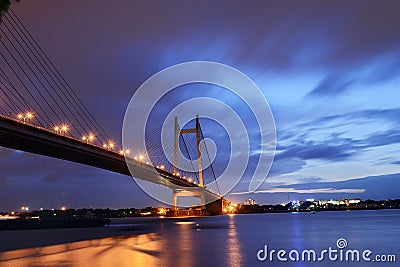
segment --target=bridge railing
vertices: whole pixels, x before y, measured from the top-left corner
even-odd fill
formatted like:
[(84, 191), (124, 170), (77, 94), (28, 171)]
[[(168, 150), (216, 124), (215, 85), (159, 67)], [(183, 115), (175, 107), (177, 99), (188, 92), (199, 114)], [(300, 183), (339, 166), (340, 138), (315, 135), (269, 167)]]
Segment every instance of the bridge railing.
[(93, 143), (86, 142), (76, 137), (60, 133), (48, 128), (36, 125), (27, 121), (24, 122), (19, 119), (7, 114), (0, 114), (0, 117), (5, 119), (10, 120), (23, 125), (26, 125), (33, 128), (50, 133), (50, 134), (55, 135), (75, 141), (85, 145), (97, 148), (108, 152), (121, 157), (125, 157), (138, 163), (141, 164), (153, 167), (161, 176), (167, 176), (181, 179), (193, 184), (196, 185), (198, 184), (196, 182), (176, 174), (163, 168), (162, 166), (155, 166), (145, 161), (139, 160), (135, 157), (132, 157), (128, 155), (121, 155), (118, 151), (108, 149)]

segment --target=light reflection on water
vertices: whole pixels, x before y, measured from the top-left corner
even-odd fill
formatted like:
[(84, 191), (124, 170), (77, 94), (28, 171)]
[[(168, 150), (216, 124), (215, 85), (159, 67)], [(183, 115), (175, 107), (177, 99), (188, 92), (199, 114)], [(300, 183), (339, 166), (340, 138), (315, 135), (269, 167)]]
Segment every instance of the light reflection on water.
[[(155, 220), (156, 219), (117, 221), (124, 227), (110, 227), (82, 229), (8, 231), (0, 232), (0, 256), (0, 266), (14, 267), (51, 266), (91, 266), (95, 267), (110, 266), (234, 266), (362, 266), (366, 263), (322, 262), (318, 263), (300, 262), (259, 262), (256, 257), (256, 252), (266, 244), (272, 249), (312, 249), (319, 250), (334, 245), (337, 239), (342, 237), (346, 238), (351, 248), (364, 249), (368, 248), (376, 252), (397, 253), (400, 239), (400, 230), (397, 226), (400, 216), (400, 210), (389, 210), (385, 211), (323, 212), (314, 215), (301, 213), (269, 214), (222, 216), (202, 218), (187, 218)], [(34, 248), (22, 248), (24, 239), (34, 241), (41, 246)], [(75, 235), (76, 242), (64, 238)], [(61, 244), (51, 246), (58, 237)], [(385, 263), (384, 266), (399, 266), (394, 263)], [(92, 235), (84, 236), (84, 232)], [(77, 241), (85, 238), (89, 240)], [(97, 239), (93, 234), (97, 233)], [(18, 245), (21, 249), (15, 249)]]
[(227, 261), (229, 266), (243, 266), (242, 259), (241, 247), (238, 239), (236, 225), (235, 220), (235, 216), (230, 214), (229, 218), (228, 239), (226, 251), (227, 251)]
[(1, 264), (5, 266), (15, 267), (48, 266), (145, 266), (152, 266), (157, 265), (157, 258), (161, 253), (159, 249), (162, 245), (162, 241), (157, 234), (152, 233), (137, 236), (125, 237), (117, 237), (98, 239), (37, 248), (17, 250), (2, 253), (1, 258)]

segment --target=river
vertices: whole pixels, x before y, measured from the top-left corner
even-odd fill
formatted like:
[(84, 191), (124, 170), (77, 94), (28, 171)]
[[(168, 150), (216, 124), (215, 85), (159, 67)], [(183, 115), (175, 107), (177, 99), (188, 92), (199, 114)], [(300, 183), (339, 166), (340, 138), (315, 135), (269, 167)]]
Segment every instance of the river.
[[(336, 211), (309, 213), (258, 214), (184, 218), (142, 218), (114, 219), (110, 226), (98, 228), (0, 231), (0, 266), (14, 267), (39, 266), (93, 266), (97, 267), (108, 266), (190, 266), (399, 266), (400, 223), (400, 210), (373, 210), (371, 211)], [(357, 252), (360, 258), (357, 262)]]

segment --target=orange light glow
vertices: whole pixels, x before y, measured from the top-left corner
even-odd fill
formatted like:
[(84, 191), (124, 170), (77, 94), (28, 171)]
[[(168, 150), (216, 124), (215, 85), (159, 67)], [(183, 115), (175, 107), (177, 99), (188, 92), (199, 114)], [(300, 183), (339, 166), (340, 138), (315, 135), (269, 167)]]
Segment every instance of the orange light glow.
[(69, 129), (68, 125), (64, 124), (65, 125), (62, 125), (61, 129), (64, 133), (65, 132), (69, 131)]

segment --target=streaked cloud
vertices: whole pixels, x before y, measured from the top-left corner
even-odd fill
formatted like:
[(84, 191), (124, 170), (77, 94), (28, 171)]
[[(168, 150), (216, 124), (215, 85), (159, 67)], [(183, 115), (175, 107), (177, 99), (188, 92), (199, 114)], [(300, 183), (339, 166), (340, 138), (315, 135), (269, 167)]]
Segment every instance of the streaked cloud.
[[(217, 2), (191, 2), (179, 1), (166, 3), (123, 1), (111, 5), (105, 0), (80, 1), (78, 5), (69, 1), (22, 1), (12, 7), (96, 118), (116, 141), (120, 141), (122, 119), (130, 97), (144, 80), (164, 68), (179, 63), (195, 60), (217, 61), (239, 69), (256, 81), (269, 100), (278, 128), (278, 150), (269, 178), (263, 188), (272, 195), (282, 194), (270, 190), (297, 190), (297, 194), (350, 195), (342, 190), (367, 190), (359, 195), (375, 198), (398, 195), (395, 179), (387, 180), (386, 174), (400, 171), (398, 148), (400, 141), (400, 69), (399, 0), (386, 0), (385, 4), (371, 0), (345, 2), (341, 1), (324, 2), (314, 1), (295, 2), (291, 1), (256, 1), (246, 5), (241, 1)], [(78, 199), (82, 196), (86, 197), (82, 203), (106, 204), (103, 195), (118, 194), (118, 200), (111, 200), (113, 207), (153, 203), (137, 187), (109, 172), (29, 154), (0, 149), (1, 197), (13, 192), (13, 204), (0, 197), (0, 209), (18, 206), (28, 198), (40, 200), (54, 189), (51, 203), (59, 203), (61, 189), (74, 196), (73, 203), (80, 206)], [(203, 96), (212, 93), (222, 101), (229, 102), (235, 110), (243, 113), (246, 127), (252, 131), (255, 127), (254, 120), (240, 101), (214, 88), (203, 86), (193, 91), (172, 94), (160, 102), (160, 112), (167, 113), (169, 106), (193, 96)], [(229, 150), (224, 141), (225, 135), (215, 136), (216, 144), (221, 145), (216, 171), (220, 173), (226, 163)], [(324, 184), (315, 189), (315, 183), (336, 181), (377, 174), (375, 179), (367, 179), (340, 185)], [(259, 147), (253, 145), (250, 170), (258, 161)], [(204, 127), (205, 135), (212, 136), (216, 128), (211, 125), (209, 130)], [(279, 183), (276, 189), (268, 188), (268, 180)], [(251, 169), (243, 179), (244, 184), (249, 180)], [(155, 124), (162, 121), (162, 116), (155, 116)], [(112, 20), (104, 20), (113, 13)]]
[[(357, 194), (364, 193), (366, 189), (337, 189), (329, 188), (309, 189), (305, 189), (285, 188), (273, 188), (271, 189), (267, 189), (254, 192), (255, 194), (262, 193), (291, 193), (310, 194), (331, 193), (342, 193)], [(240, 195), (249, 194), (249, 192), (236, 192), (232, 193), (229, 194), (233, 195)]]

